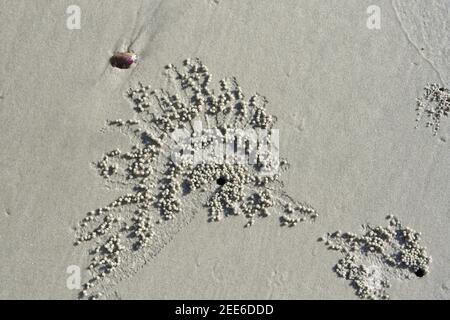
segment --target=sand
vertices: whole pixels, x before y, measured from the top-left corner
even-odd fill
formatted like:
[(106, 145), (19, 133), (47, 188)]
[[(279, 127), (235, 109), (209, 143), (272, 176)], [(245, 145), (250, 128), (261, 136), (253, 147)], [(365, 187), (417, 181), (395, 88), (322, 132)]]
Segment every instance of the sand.
[[(272, 216), (244, 229), (241, 217), (232, 217), (218, 223), (208, 222), (207, 209), (199, 207), (194, 219), (179, 231), (155, 258), (148, 261), (138, 272), (118, 283), (111, 291), (111, 298), (164, 299), (358, 299), (355, 290), (331, 269), (341, 257), (317, 241), (318, 237), (340, 229), (361, 234), (363, 224), (384, 225), (387, 214), (394, 214), (403, 224), (423, 233), (421, 242), (433, 258), (427, 276), (410, 280), (394, 279), (389, 292), (391, 299), (450, 299), (450, 282), (448, 232), (450, 226), (449, 177), (450, 158), (449, 153), (450, 119), (443, 117), (437, 135), (422, 125), (416, 129), (416, 98), (421, 97), (426, 83), (439, 83), (448, 88), (450, 76), (448, 60), (449, 1), (380, 1), (280, 1), (275, 4), (268, 1), (126, 1), (76, 1), (81, 10), (81, 29), (68, 30), (66, 9), (73, 1), (38, 1), (0, 2), (1, 39), (0, 116), (2, 123), (0, 142), (0, 205), (1, 299), (75, 299), (80, 291), (67, 289), (68, 266), (80, 266), (84, 280), (88, 279), (85, 268), (89, 262), (87, 247), (74, 246), (77, 225), (89, 211), (109, 203), (122, 194), (113, 188), (106, 188), (92, 163), (114, 148), (127, 149), (131, 141), (127, 136), (103, 131), (105, 120), (134, 117), (125, 93), (140, 81), (160, 88), (167, 85), (163, 67), (170, 63), (180, 64), (186, 57), (199, 57), (208, 67), (215, 80), (234, 75), (248, 97), (256, 91), (269, 99), (268, 111), (277, 117), (280, 131), (280, 153), (290, 161), (289, 174), (284, 177), (284, 189), (296, 200), (309, 202), (320, 215), (314, 224), (307, 223), (291, 228), (281, 228)], [(108, 60), (115, 52), (130, 50), (138, 53), (138, 64), (127, 70), (112, 68)], [(380, 30), (367, 28), (367, 7), (376, 4), (381, 10)]]

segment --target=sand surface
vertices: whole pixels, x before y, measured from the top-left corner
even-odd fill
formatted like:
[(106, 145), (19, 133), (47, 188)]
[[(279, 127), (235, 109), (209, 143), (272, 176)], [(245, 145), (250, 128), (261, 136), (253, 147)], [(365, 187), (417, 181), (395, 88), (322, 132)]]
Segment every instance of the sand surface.
[[(163, 66), (199, 56), (217, 81), (226, 76), (235, 76), (246, 93), (262, 93), (271, 102), (267, 109), (278, 118), (282, 155), (290, 160), (290, 170), (284, 181), (286, 190), (296, 199), (310, 203), (321, 214), (315, 223), (300, 224), (294, 228), (280, 228), (272, 217), (244, 229), (241, 218), (231, 218), (218, 223), (209, 223), (200, 205), (193, 221), (180, 230), (158, 255), (132, 276), (120, 282), (114, 289), (115, 298), (129, 299), (356, 299), (354, 289), (331, 270), (340, 257), (316, 241), (319, 236), (337, 230), (360, 232), (362, 224), (384, 225), (386, 215), (393, 214), (406, 225), (422, 233), (422, 241), (433, 258), (427, 277), (406, 281), (394, 279), (389, 292), (392, 299), (450, 299), (450, 197), (450, 119), (444, 117), (437, 136), (422, 124), (415, 130), (415, 100), (422, 95), (424, 86), (432, 81), (450, 87), (449, 47), (450, 2), (445, 0), (421, 1), (394, 0), (266, 1), (199, 0), (139, 1), (76, 1), (81, 10), (81, 30), (68, 30), (66, 8), (75, 1), (49, 1), (0, 0), (0, 51), (3, 61), (0, 67), (0, 182), (0, 299), (75, 299), (78, 291), (66, 287), (67, 266), (87, 267), (88, 259), (86, 248), (74, 247), (74, 228), (87, 212), (113, 201), (120, 193), (106, 188), (91, 164), (109, 150), (130, 144), (126, 136), (101, 132), (107, 119), (128, 118), (133, 115), (124, 93), (140, 81), (160, 87), (164, 85)], [(139, 55), (139, 62), (129, 70), (113, 69), (108, 60), (114, 52), (131, 49)], [(367, 28), (367, 8), (376, 4), (381, 10), (381, 29), (375, 30)]]

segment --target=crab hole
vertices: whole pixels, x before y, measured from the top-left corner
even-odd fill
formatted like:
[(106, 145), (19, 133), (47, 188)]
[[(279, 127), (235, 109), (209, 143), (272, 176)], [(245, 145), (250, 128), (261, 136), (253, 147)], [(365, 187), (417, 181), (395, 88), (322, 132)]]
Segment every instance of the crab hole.
[(415, 271), (415, 275), (420, 278), (424, 276), (425, 276), (426, 273), (424, 269), (420, 268)]
[(216, 181), (216, 182), (218, 185), (223, 186), (227, 181), (228, 180), (224, 177), (219, 177)]

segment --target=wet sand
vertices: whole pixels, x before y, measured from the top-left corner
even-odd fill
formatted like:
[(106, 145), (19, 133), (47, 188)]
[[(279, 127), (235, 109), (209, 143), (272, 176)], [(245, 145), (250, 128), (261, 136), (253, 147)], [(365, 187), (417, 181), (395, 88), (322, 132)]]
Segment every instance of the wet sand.
[[(232, 217), (218, 223), (209, 223), (207, 209), (199, 207), (194, 219), (177, 233), (158, 255), (132, 276), (120, 281), (112, 290), (112, 296), (125, 299), (203, 299), (207, 298), (264, 299), (356, 299), (355, 290), (332, 270), (340, 256), (317, 242), (318, 236), (339, 230), (361, 233), (361, 224), (384, 225), (387, 214), (393, 214), (404, 224), (422, 233), (421, 242), (433, 258), (429, 273), (421, 279), (394, 280), (388, 294), (393, 299), (450, 299), (448, 231), (450, 224), (449, 182), (449, 151), (450, 120), (443, 117), (437, 135), (421, 124), (416, 130), (416, 98), (420, 98), (427, 83), (439, 83), (449, 88), (448, 45), (449, 6), (447, 1), (390, 1), (281, 1), (275, 5), (268, 1), (164, 1), (158, 2), (78, 1), (81, 12), (81, 30), (69, 30), (66, 25), (68, 2), (40, 1), (0, 3), (1, 40), (0, 115), (2, 119), (0, 189), (0, 250), (5, 257), (0, 265), (0, 299), (75, 299), (79, 291), (66, 288), (67, 266), (81, 266), (84, 281), (90, 276), (84, 270), (90, 259), (86, 247), (74, 246), (77, 225), (89, 211), (104, 206), (122, 195), (118, 190), (107, 188), (92, 164), (115, 147), (125, 151), (130, 144), (128, 136), (101, 131), (108, 119), (128, 119), (134, 116), (125, 92), (139, 82), (150, 83), (157, 88), (168, 86), (163, 67), (170, 63), (179, 63), (187, 57), (198, 57), (207, 65), (215, 81), (234, 75), (246, 94), (261, 93), (271, 102), (266, 109), (276, 117), (280, 133), (280, 153), (290, 161), (289, 174), (284, 177), (284, 190), (297, 200), (309, 202), (320, 215), (314, 224), (303, 224), (287, 229), (278, 227), (275, 215), (260, 221), (250, 228), (244, 228), (241, 217)], [(124, 70), (111, 67), (109, 58), (116, 52), (129, 49), (137, 53), (139, 60), (132, 68)], [(367, 7), (376, 4), (381, 10), (380, 30), (367, 29)]]

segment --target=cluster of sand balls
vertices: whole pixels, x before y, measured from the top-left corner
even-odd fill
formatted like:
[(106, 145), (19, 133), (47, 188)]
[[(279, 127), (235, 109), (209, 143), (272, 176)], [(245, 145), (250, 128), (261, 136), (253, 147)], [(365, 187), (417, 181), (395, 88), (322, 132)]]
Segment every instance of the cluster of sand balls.
[(160, 208), (161, 216), (166, 220), (170, 220), (174, 219), (176, 215), (181, 209), (181, 204), (180, 195), (182, 179), (181, 177), (183, 172), (181, 166), (177, 164), (173, 163), (169, 163), (166, 171), (166, 175), (161, 182), (159, 187), (160, 191), (157, 198), (157, 207)]
[(450, 113), (450, 90), (446, 88), (441, 85), (435, 83), (431, 83), (426, 85), (424, 89), (424, 93), (422, 97), (416, 100), (417, 109), (416, 107), (417, 115), (416, 120), (417, 124), (416, 128), (424, 115), (426, 118), (426, 127), (431, 127), (434, 136), (436, 135), (440, 128), (441, 121), (443, 117), (448, 117)]
[(239, 209), (246, 195), (244, 188), (255, 180), (246, 167), (241, 165), (235, 164), (202, 163), (195, 166), (186, 179), (188, 188), (193, 191), (198, 189), (206, 191), (210, 184), (217, 184), (217, 191), (211, 195), (206, 204), (209, 210), (209, 221), (219, 221), (224, 217), (228, 215), (240, 215)]
[(112, 175), (117, 173), (118, 171), (118, 166), (116, 163), (112, 163), (108, 160), (111, 158), (118, 157), (116, 156), (120, 155), (120, 150), (116, 149), (104, 155), (102, 159), (97, 163), (97, 167), (101, 176), (105, 178)]
[(281, 226), (285, 226), (292, 227), (296, 226), (299, 222), (303, 222), (307, 220), (315, 221), (315, 219), (319, 216), (315, 209), (311, 206), (307, 204), (301, 204), (294, 206), (288, 202), (284, 208), (284, 212), (280, 217), (280, 222)]
[(93, 253), (101, 253), (101, 255), (95, 255), (88, 267), (93, 276), (90, 280), (83, 285), (83, 289), (80, 294), (80, 298), (88, 297), (92, 299), (95, 299), (102, 296), (102, 292), (97, 292), (94, 294), (90, 294), (89, 290), (95, 287), (96, 283), (105, 277), (116, 269), (120, 265), (121, 261), (120, 252), (126, 248), (121, 244), (121, 240), (119, 235), (114, 235), (107, 239), (105, 243), (96, 247), (93, 251)]
[[(134, 223), (134, 234), (138, 239), (135, 245), (137, 249), (148, 246), (154, 235), (154, 224), (152, 218), (147, 211), (142, 209), (139, 209), (135, 211), (136, 217), (132, 220), (136, 223)], [(131, 228), (127, 226), (124, 228), (128, 231)]]
[(380, 226), (374, 227), (367, 225), (365, 234), (359, 235), (352, 233), (343, 233), (339, 231), (319, 239), (331, 250), (339, 251), (344, 257), (338, 261), (334, 269), (338, 276), (350, 281), (350, 283), (355, 289), (358, 296), (364, 299), (390, 299), (387, 290), (390, 286), (389, 277), (400, 279), (409, 279), (414, 275), (421, 278), (428, 273), (431, 260), (424, 247), (420, 244), (421, 234), (408, 227), (404, 227), (395, 216), (390, 215), (386, 218), (389, 222), (388, 226)]
[[(311, 206), (298, 203), (284, 192), (280, 177), (287, 166), (286, 160), (278, 161), (278, 154), (271, 156), (271, 147), (258, 154), (258, 145), (254, 145), (246, 135), (232, 138), (245, 140), (243, 152), (240, 156), (217, 153), (217, 147), (222, 145), (236, 129), (266, 129), (268, 135), (266, 143), (270, 144), (270, 136), (276, 119), (266, 111), (267, 98), (256, 94), (246, 100), (242, 90), (234, 77), (220, 80), (218, 88), (211, 87), (212, 76), (205, 65), (198, 59), (186, 59), (181, 69), (170, 64), (164, 69), (170, 84), (167, 89), (153, 90), (151, 86), (140, 83), (137, 88), (131, 89), (126, 93), (132, 103), (136, 118), (127, 120), (119, 119), (107, 122), (107, 127), (125, 134), (132, 141), (129, 152), (123, 152), (117, 149), (108, 152), (94, 165), (109, 187), (128, 189), (127, 193), (102, 208), (90, 212), (80, 223), (75, 244), (95, 242), (94, 248), (90, 250), (92, 257), (88, 268), (92, 276), (83, 286), (82, 297), (98, 298), (106, 295), (102, 291), (107, 278), (114, 278), (116, 273), (126, 271), (130, 255), (140, 255), (147, 250), (153, 253), (157, 252), (166, 234), (172, 236), (179, 219), (191, 203), (200, 204), (208, 209), (208, 221), (219, 221), (224, 217), (241, 215), (247, 220), (246, 227), (252, 226), (256, 218), (270, 217), (274, 212), (280, 214), (280, 225), (295, 226), (298, 222), (313, 221), (318, 215)], [(173, 159), (173, 152), (181, 141), (175, 141), (176, 130), (186, 130), (188, 134), (187, 154)], [(190, 153), (199, 154), (200, 150), (209, 157), (199, 160), (191, 157)], [(255, 162), (236, 162), (237, 158), (254, 156)], [(210, 131), (196, 129), (198, 122)], [(281, 170), (266, 171), (267, 168), (277, 168)]]

